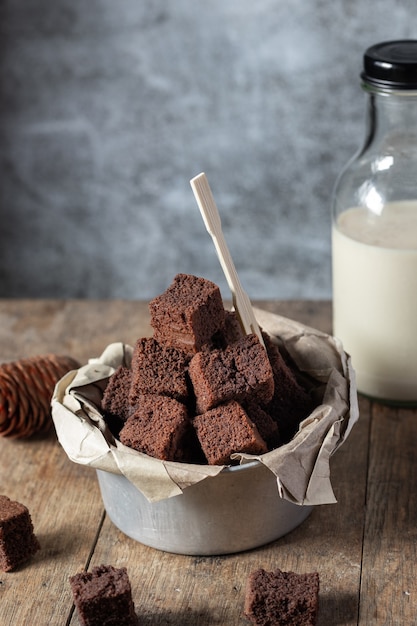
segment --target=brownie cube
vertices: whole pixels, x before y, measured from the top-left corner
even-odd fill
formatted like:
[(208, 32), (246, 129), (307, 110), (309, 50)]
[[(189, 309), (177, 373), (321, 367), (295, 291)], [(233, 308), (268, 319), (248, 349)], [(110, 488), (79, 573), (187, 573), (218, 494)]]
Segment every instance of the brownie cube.
[(138, 399), (135, 411), (129, 418), (120, 432), (120, 440), (123, 444), (136, 450), (162, 460), (180, 460), (183, 454), (183, 442), (187, 434), (187, 430), (191, 427), (187, 409), (184, 405), (173, 399), (165, 396), (147, 395), (141, 395)]
[(31, 558), (40, 548), (39, 543), (34, 533), (33, 525), (29, 511), (26, 506), (16, 501), (13, 501), (5, 495), (0, 495), (0, 570), (7, 572), (13, 570), (17, 567)]
[(246, 589), (244, 611), (246, 617), (256, 626), (315, 626), (317, 622), (319, 599), (319, 574), (316, 572), (304, 574), (300, 574), (278, 570), (271, 572), (260, 569), (251, 573), (248, 579)]
[(213, 336), (212, 349), (224, 349), (228, 346), (236, 342), (246, 334), (243, 329), (239, 321), (236, 311), (230, 311), (225, 309), (225, 320), (224, 327)]
[(267, 447), (256, 427), (238, 402), (233, 400), (225, 404), (219, 406), (195, 417), (193, 422), (200, 444), (209, 464), (214, 465), (221, 465), (230, 463), (232, 454), (236, 452), (243, 452), (251, 454), (262, 454), (267, 452)]
[(123, 423), (127, 420), (131, 411), (129, 400), (130, 389), (132, 380), (132, 373), (131, 369), (124, 366), (119, 366), (116, 370), (110, 377), (104, 392), (101, 405), (104, 412), (110, 417), (115, 419), (119, 418)]
[(150, 322), (154, 330), (154, 336), (157, 341), (176, 347), (191, 354), (198, 352), (205, 345), (210, 343), (214, 334), (224, 326), (225, 312), (219, 288), (216, 284), (203, 278), (186, 274), (177, 274), (171, 284), (166, 291), (149, 302)]
[(69, 578), (74, 601), (82, 626), (137, 626), (139, 622), (135, 613), (130, 584), (126, 568), (116, 568), (110, 565), (102, 565), (93, 568), (91, 572), (81, 572)]
[(267, 403), (266, 410), (273, 418), (277, 422), (282, 443), (287, 443), (294, 435), (297, 432), (300, 422), (308, 416), (313, 408), (313, 403), (309, 395), (297, 381), (295, 374), (285, 361), (280, 352), (278, 347), (266, 333), (263, 333), (264, 341), (271, 365), (273, 373), (274, 383), (274, 393), (271, 401)]
[(280, 445), (280, 436), (277, 422), (272, 418), (270, 414), (257, 404), (253, 402), (244, 403), (243, 407), (251, 420), (257, 428), (259, 433), (266, 443), (270, 451)]
[(271, 401), (274, 391), (273, 373), (266, 351), (255, 334), (250, 334), (229, 346), (224, 350), (204, 350), (196, 354), (189, 363), (189, 374), (196, 398), (196, 413), (203, 413), (234, 398), (239, 402), (253, 400), (263, 405)]
[(132, 382), (129, 401), (133, 407), (137, 402), (139, 396), (145, 394), (168, 396), (184, 404), (187, 400), (189, 393), (187, 381), (187, 367), (190, 357), (185, 353), (175, 348), (161, 344), (153, 338), (140, 338), (135, 345), (132, 358)]

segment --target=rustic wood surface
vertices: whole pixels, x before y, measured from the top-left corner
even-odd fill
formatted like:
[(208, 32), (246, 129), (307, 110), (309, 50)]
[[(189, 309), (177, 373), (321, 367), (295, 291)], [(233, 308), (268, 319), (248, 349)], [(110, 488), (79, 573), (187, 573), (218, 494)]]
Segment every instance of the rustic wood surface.
[[(53, 430), (46, 436), (35, 436), (27, 440), (13, 440), (0, 437), (0, 492), (27, 505), (30, 510), (41, 549), (30, 562), (13, 572), (0, 572), (0, 622), (2, 626), (42, 624), (61, 626), (79, 626), (79, 620), (73, 607), (68, 577), (81, 570), (103, 563), (127, 567), (132, 586), (135, 605), (142, 625), (204, 626), (208, 625), (231, 626), (249, 624), (243, 615), (243, 593), (248, 573), (259, 567), (299, 571), (319, 570), (321, 582), (319, 626), (355, 625), (417, 625), (417, 585), (415, 576), (417, 525), (417, 410), (389, 408), (360, 397), (360, 419), (346, 443), (332, 459), (332, 480), (338, 503), (315, 508), (304, 523), (288, 535), (264, 547), (236, 555), (209, 557), (191, 557), (169, 554), (141, 545), (122, 534), (105, 515), (94, 470), (71, 463), (57, 442)], [(1, 300), (0, 305), (0, 359), (4, 361), (50, 352), (70, 355), (81, 362), (100, 354), (108, 343), (115, 341), (134, 342), (137, 337), (150, 334), (147, 304), (133, 301), (43, 301)], [(256, 302), (259, 306), (325, 331), (331, 332), (331, 304), (327, 302)]]

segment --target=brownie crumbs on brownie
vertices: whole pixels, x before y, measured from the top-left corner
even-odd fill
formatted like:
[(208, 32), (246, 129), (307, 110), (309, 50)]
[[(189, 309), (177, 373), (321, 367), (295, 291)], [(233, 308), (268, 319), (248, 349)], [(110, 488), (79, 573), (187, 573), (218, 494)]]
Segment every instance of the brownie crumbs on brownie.
[(238, 402), (232, 400), (195, 417), (193, 423), (202, 449), (209, 464), (214, 465), (219, 465), (231, 463), (231, 455), (236, 452), (248, 453), (256, 455), (267, 452), (267, 445), (260, 435), (256, 427)]
[(125, 567), (117, 568), (110, 565), (101, 565), (93, 568), (91, 572), (80, 572), (69, 578), (75, 606), (82, 626), (140, 626), (135, 610), (129, 578)]
[(198, 352), (191, 360), (189, 366), (189, 374), (196, 398), (196, 413), (203, 413), (222, 403), (234, 399), (239, 402), (245, 401), (250, 399), (264, 405), (271, 401), (274, 391), (274, 384), (272, 368), (265, 350), (255, 333), (245, 336), (225, 349), (205, 350)]
[(24, 505), (4, 495), (0, 495), (0, 570), (7, 572), (14, 570), (20, 565), (27, 561), (40, 549), (40, 545), (35, 535), (32, 520), (28, 508)]
[(183, 444), (186, 439), (187, 431), (191, 428), (191, 424), (186, 406), (174, 399), (164, 396), (144, 394), (138, 397), (136, 408), (125, 424), (120, 432), (120, 441), (127, 446), (161, 460), (180, 460), (184, 455)]
[(185, 353), (175, 348), (161, 344), (152, 337), (144, 337), (137, 340), (132, 354), (132, 384), (130, 390), (129, 403), (134, 406), (137, 402), (139, 396), (145, 394), (162, 395), (170, 397), (183, 403), (187, 403), (189, 392), (187, 377), (187, 368), (190, 357)]
[(303, 574), (299, 574), (292, 572), (284, 572), (278, 569), (269, 573), (263, 569), (258, 569), (249, 576), (246, 587), (244, 609), (245, 616), (256, 626), (315, 626), (317, 622), (319, 602), (319, 574), (315, 572)]
[(225, 319), (225, 312), (219, 287), (214, 283), (203, 278), (187, 274), (177, 274), (166, 291), (150, 301), (149, 306), (151, 325), (154, 331), (154, 336), (157, 341), (176, 347), (191, 354), (195, 353), (211, 342), (213, 335), (223, 328)]

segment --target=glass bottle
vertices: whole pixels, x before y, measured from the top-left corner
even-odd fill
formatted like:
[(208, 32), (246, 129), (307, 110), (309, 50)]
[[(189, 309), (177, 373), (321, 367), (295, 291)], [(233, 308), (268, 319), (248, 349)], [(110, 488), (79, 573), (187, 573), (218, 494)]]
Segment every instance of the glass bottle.
[(335, 185), (332, 204), (333, 333), (342, 341), (345, 350), (351, 355), (359, 392), (385, 402), (417, 404), (417, 40), (382, 42), (366, 50), (363, 59), (362, 87), (367, 95), (367, 125), (364, 145), (342, 171)]

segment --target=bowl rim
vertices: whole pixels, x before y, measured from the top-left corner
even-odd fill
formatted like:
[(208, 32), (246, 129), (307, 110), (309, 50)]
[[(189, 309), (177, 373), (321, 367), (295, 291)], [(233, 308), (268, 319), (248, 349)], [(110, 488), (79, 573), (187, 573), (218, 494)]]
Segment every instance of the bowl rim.
[(258, 459), (254, 459), (252, 460), (243, 462), (236, 465), (231, 465), (223, 467), (222, 471), (219, 473), (222, 473), (235, 472), (247, 469), (251, 469), (261, 465), (263, 464)]

